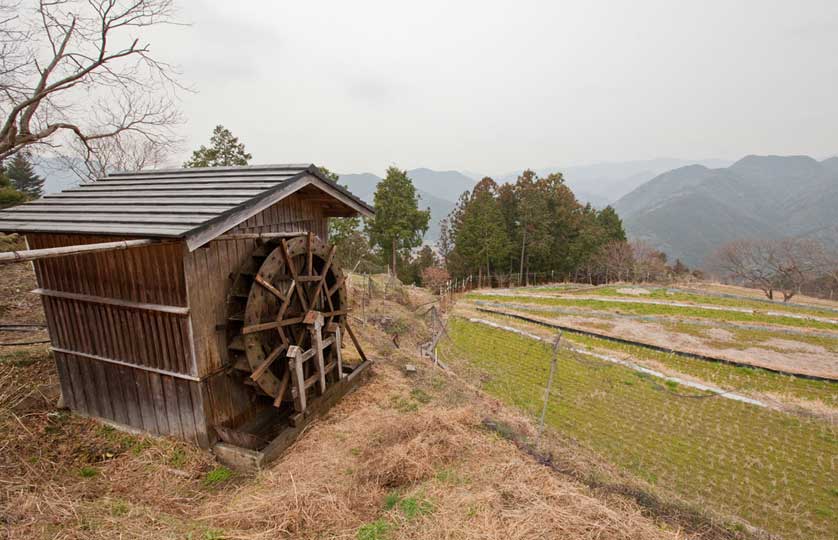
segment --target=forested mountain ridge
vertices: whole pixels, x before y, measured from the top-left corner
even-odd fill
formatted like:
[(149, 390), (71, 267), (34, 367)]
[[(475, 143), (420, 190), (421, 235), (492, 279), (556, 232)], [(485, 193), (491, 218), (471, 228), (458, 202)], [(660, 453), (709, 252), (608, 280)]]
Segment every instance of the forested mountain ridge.
[(679, 258), (690, 265), (701, 265), (712, 251), (726, 242), (740, 238), (771, 238), (791, 236), (810, 236), (834, 241), (838, 217), (838, 157), (820, 162), (808, 156), (750, 156), (743, 158), (727, 168), (710, 169), (701, 165), (687, 166), (659, 175), (618, 200), (614, 206), (622, 218), (629, 236), (646, 240), (669, 255), (670, 259)]

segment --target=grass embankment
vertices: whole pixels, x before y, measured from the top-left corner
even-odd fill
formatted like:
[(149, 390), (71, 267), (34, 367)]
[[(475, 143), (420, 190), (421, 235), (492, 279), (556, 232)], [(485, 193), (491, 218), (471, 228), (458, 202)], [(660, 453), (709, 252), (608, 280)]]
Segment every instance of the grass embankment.
[(683, 318), (696, 318), (723, 321), (759, 323), (794, 327), (833, 330), (838, 330), (838, 324), (781, 316), (775, 316), (758, 313), (719, 310), (696, 307), (673, 306), (636, 302), (622, 302), (616, 304), (607, 300), (521, 296), (515, 296), (471, 293), (465, 297), (470, 300), (480, 300), (554, 306), (570, 306), (589, 309), (595, 311), (601, 311), (617, 313), (627, 313), (637, 315), (659, 315)]
[[(586, 445), (604, 457), (655, 485), (723, 513), (734, 514), (761, 528), (787, 538), (825, 538), (838, 536), (838, 523), (835, 513), (838, 479), (833, 463), (838, 447), (836, 427), (814, 419), (807, 419), (679, 388), (623, 367), (585, 358), (566, 350), (561, 351), (546, 418), (548, 425)], [(550, 363), (550, 346), (518, 335), (455, 318), (449, 324), (450, 339), (440, 344), (444, 361), (462, 367), (462, 360), (482, 374), (478, 379), (486, 391), (535, 415), (540, 411)]]
[(746, 308), (764, 311), (772, 311), (832, 318), (838, 317), (838, 313), (824, 308), (813, 307), (809, 308), (777, 302), (766, 301), (744, 298), (735, 298), (716, 295), (695, 293), (657, 287), (645, 288), (650, 293), (637, 295), (629, 294), (620, 291), (621, 287), (602, 287), (584, 290), (550, 289), (559, 292), (565, 292), (573, 294), (619, 298), (634, 298), (711, 305), (725, 307)]

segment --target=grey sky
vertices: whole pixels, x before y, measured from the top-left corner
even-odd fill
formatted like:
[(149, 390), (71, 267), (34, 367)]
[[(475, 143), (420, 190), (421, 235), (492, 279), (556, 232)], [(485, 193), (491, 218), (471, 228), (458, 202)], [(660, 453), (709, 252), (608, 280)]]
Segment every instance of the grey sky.
[(388, 166), (467, 169), (494, 174), (523, 167), (665, 157), (734, 159), (749, 153), (809, 154), (820, 158), (838, 153), (835, 127), (838, 123), (838, 1), (640, 1), (392, 2), (355, 1), (279, 2), (245, 0), (219, 2), (181, 1), (181, 19), (193, 25), (156, 32), (151, 42), (158, 55), (181, 66), (185, 78), (199, 93), (183, 96), (187, 151), (208, 139), (213, 125), (223, 123), (244, 141), (257, 162), (315, 161), (341, 172), (382, 172)]

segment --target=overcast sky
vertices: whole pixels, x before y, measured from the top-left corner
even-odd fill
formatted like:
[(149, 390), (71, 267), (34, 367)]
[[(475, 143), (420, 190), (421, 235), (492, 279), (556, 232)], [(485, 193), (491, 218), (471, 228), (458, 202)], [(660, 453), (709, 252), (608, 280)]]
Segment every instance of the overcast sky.
[(184, 80), (198, 91), (183, 97), (185, 152), (208, 140), (214, 124), (223, 124), (241, 138), (258, 163), (315, 162), (340, 172), (383, 172), (388, 165), (466, 170), (494, 174), (521, 168), (664, 157), (735, 159), (749, 153), (809, 154), (821, 159), (838, 153), (838, 2), (832, 1), (524, 1), (310, 1), (180, 1), (180, 19), (192, 26), (166, 29), (151, 36), (155, 54), (180, 66)]

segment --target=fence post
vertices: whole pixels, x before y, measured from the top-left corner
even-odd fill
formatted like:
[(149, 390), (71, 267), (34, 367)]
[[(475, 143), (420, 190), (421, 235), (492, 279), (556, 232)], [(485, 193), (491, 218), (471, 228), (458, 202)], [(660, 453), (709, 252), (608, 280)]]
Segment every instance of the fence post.
[(562, 332), (559, 331), (553, 343), (553, 349), (550, 367), (547, 384), (545, 390), (543, 405), (540, 417), (539, 426), (536, 442), (536, 447), (540, 446), (540, 440), (544, 430), (546, 414), (555, 371)]

